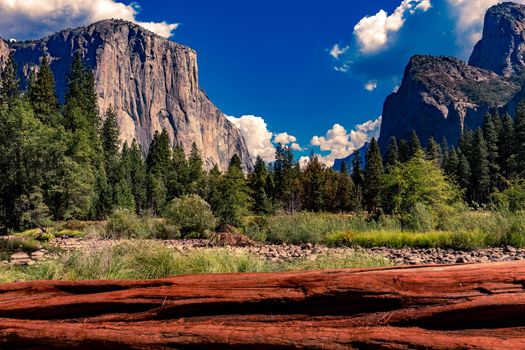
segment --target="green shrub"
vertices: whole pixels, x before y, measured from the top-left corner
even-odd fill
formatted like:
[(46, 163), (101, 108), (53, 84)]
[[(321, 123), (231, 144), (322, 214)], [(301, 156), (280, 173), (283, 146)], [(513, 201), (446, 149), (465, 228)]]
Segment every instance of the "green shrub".
[(493, 208), (498, 211), (503, 212), (509, 212), (514, 213), (525, 210), (525, 180), (518, 180), (520, 181), (511, 182), (508, 188), (502, 192), (497, 192), (493, 193), (491, 197), (492, 203)]
[(117, 209), (108, 219), (105, 232), (106, 238), (146, 238), (149, 233), (144, 221), (135, 214), (126, 209)]
[(409, 213), (403, 216), (403, 227), (409, 230), (419, 232), (425, 232), (430, 231), (436, 228), (437, 224), (437, 216), (432, 209), (428, 207), (421, 203), (416, 203), (411, 209)]
[(217, 224), (217, 220), (214, 216), (208, 203), (207, 203), (197, 195), (189, 195), (173, 200), (169, 205), (165, 214), (168, 224), (172, 225), (179, 230), (183, 238), (191, 234), (193, 236), (200, 237), (204, 237), (209, 230), (213, 230)]

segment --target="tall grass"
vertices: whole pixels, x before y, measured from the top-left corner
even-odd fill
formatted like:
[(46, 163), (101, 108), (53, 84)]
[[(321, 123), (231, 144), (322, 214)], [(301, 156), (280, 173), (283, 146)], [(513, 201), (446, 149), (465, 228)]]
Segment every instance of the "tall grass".
[(378, 221), (368, 220), (363, 216), (359, 215), (351, 215), (320, 213), (301, 212), (289, 215), (281, 215), (269, 217), (261, 217), (253, 219), (245, 228), (246, 233), (254, 239), (277, 243), (288, 243), (292, 244), (309, 243), (325, 243), (328, 237), (333, 234), (338, 232), (353, 231), (360, 231), (384, 229), (400, 229), (400, 223), (395, 219), (384, 217)]
[(457, 211), (440, 220), (439, 230), (419, 231), (403, 229), (398, 218), (390, 216), (382, 216), (376, 220), (360, 215), (344, 215), (317, 213), (299, 213), (291, 215), (283, 215), (271, 217), (260, 217), (254, 218), (245, 226), (245, 232), (253, 239), (275, 243), (288, 243), (292, 244), (309, 243), (322, 243), (330, 245), (342, 245), (368, 247), (374, 247), (381, 246), (394, 248), (411, 247), (435, 247), (461, 249), (471, 249), (494, 246), (511, 245), (517, 247), (525, 247), (525, 213), (492, 212), (472, 211)]
[(0, 270), (0, 282), (8, 282), (16, 280), (73, 280), (146, 279), (159, 278), (184, 274), (286, 271), (293, 270), (339, 268), (383, 266), (388, 265), (389, 261), (382, 257), (359, 252), (334, 257), (323, 256), (314, 261), (298, 261), (291, 263), (272, 263), (252, 254), (224, 249), (205, 249), (192, 251), (188, 253), (179, 253), (158, 242), (135, 242), (131, 241), (117, 244), (100, 249), (73, 253), (63, 256), (57, 260), (46, 261), (27, 267), (6, 267)]

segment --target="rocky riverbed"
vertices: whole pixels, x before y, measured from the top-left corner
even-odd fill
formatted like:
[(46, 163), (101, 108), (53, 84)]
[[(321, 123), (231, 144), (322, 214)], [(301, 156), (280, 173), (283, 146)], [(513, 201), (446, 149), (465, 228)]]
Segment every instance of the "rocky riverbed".
[[(363, 251), (384, 256), (392, 261), (396, 265), (443, 264), (492, 262), (520, 260), (525, 260), (525, 249), (518, 249), (509, 246), (505, 247), (481, 249), (469, 251), (435, 248), (411, 248), (395, 249), (382, 247), (365, 249), (357, 248), (334, 248), (321, 245), (308, 244), (297, 245), (284, 244), (280, 245), (270, 244), (257, 244), (240, 247), (236, 246), (227, 246), (227, 249), (252, 253), (266, 260), (276, 262), (292, 261), (299, 259), (315, 260), (319, 255), (341, 255), (350, 254), (357, 250)], [(55, 248), (59, 251), (77, 251), (98, 249), (124, 241), (116, 240), (105, 240), (70, 238), (59, 238), (50, 242), (51, 247)], [(193, 240), (163, 240), (163, 244), (179, 252), (185, 252), (197, 249), (214, 249), (214, 245), (207, 240), (191, 239)], [(21, 265), (31, 264), (35, 261), (47, 258), (55, 258), (58, 254), (42, 249), (30, 255), (18, 252), (12, 255), (9, 263)]]

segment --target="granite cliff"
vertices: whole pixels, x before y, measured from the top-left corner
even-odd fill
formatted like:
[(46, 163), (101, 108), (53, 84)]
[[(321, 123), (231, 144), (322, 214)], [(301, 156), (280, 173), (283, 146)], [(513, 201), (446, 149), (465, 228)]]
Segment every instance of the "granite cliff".
[(85, 27), (64, 30), (39, 40), (20, 42), (7, 42), (0, 40), (0, 63), (12, 49), (19, 69), (23, 89), (30, 71), (44, 55), (49, 56), (56, 81), (59, 98), (63, 100), (66, 87), (66, 78), (74, 53), (80, 50), (88, 66), (94, 70), (101, 112), (111, 105), (116, 109), (121, 130), (121, 140), (131, 142), (135, 137), (146, 151), (155, 132), (166, 128), (173, 144), (182, 143), (187, 152), (194, 141), (202, 154), (208, 169), (217, 163), (224, 170), (233, 155), (238, 153), (246, 169), (252, 168), (252, 161), (241, 133), (209, 99), (199, 85), (196, 52), (188, 47), (163, 38), (137, 25), (121, 20), (104, 20)]
[(476, 128), (482, 125), (484, 113), (497, 108), (501, 112), (514, 112), (516, 104), (525, 96), (525, 58), (525, 6), (507, 2), (491, 7), (486, 13), (482, 38), (476, 45), (468, 64), (458, 59), (448, 57), (414, 56), (406, 67), (400, 88), (385, 99), (383, 111), (383, 119), (379, 141), (382, 151), (386, 150), (390, 137), (394, 136), (398, 139), (407, 139), (412, 130), (416, 130), (424, 144), (431, 135), (439, 142), (444, 137), (452, 144), (456, 144), (462, 128)]

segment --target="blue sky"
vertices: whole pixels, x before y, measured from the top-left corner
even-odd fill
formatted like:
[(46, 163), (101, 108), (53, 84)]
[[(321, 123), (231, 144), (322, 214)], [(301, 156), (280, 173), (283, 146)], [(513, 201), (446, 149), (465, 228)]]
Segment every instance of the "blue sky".
[[(252, 152), (271, 158), (271, 141), (280, 140), (294, 145), (298, 155), (307, 155), (312, 148), (323, 155), (326, 162), (347, 155), (373, 135), (377, 134), (379, 123), (374, 121), (381, 115), (383, 101), (399, 84), (405, 65), (412, 54), (453, 55), (465, 59), (479, 35), (484, 11), (499, 0), (377, 0), (369, 1), (347, 0), (268, 0), (264, 1), (230, 0), (195, 0), (191, 1), (145, 0), (135, 2), (111, 0), (69, 1), (66, 9), (56, 0), (41, 0), (42, 8), (21, 1), (13, 8), (10, 0), (0, 0), (0, 37), (23, 39), (51, 32), (67, 24), (72, 26), (111, 16), (136, 21), (171, 39), (194, 48), (198, 54), (200, 84), (214, 103), (244, 131)], [(51, 12), (45, 12), (54, 6), (62, 6)]]

